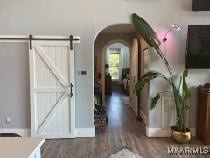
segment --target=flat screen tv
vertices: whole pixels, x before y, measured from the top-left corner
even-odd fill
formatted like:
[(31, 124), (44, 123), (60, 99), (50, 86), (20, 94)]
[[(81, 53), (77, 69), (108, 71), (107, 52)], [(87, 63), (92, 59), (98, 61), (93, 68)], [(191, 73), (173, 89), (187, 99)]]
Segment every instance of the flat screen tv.
[(185, 63), (185, 67), (189, 69), (210, 69), (210, 25), (189, 25), (188, 28), (187, 43), (186, 50)]
[(195, 11), (210, 11), (210, 1), (208, 0), (193, 0), (192, 3), (192, 10)]

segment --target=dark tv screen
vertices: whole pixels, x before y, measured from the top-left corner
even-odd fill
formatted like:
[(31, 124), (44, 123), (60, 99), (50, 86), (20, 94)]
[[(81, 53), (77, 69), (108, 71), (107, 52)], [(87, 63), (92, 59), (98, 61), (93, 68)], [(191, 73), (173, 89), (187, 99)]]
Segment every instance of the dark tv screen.
[(191, 69), (210, 69), (210, 25), (189, 25), (188, 28), (187, 47), (186, 51), (185, 64), (186, 68)]
[(192, 10), (195, 11), (210, 11), (210, 1), (208, 0), (193, 0), (192, 3)]

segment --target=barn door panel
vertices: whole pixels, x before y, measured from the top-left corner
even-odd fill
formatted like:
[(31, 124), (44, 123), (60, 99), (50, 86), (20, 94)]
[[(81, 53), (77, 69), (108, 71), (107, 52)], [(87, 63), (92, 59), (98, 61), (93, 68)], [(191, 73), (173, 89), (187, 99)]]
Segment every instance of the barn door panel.
[(32, 41), (32, 50), (30, 50), (30, 67), (31, 89), (31, 132), (32, 136), (42, 136), (48, 138), (69, 138), (73, 137), (74, 131), (74, 95), (72, 95), (74, 90), (74, 51), (69, 48), (69, 42), (61, 41)]

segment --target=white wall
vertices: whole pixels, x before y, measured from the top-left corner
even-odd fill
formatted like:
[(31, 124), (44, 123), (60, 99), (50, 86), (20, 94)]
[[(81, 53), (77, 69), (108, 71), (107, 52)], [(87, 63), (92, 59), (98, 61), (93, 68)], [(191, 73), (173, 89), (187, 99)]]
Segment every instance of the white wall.
[[(0, 128), (26, 128), (30, 126), (30, 106), (29, 101), (30, 103), (29, 86), (29, 67), (28, 56), (29, 58), (28, 49), (28, 45), (23, 43), (19, 44), (15, 43), (0, 43)], [(11, 117), (11, 123), (9, 124), (6, 123), (6, 117)]]
[[(157, 31), (159, 36), (169, 28), (172, 23), (180, 24), (182, 28), (180, 32), (171, 34), (173, 41), (173, 46), (167, 49), (169, 50), (168, 56), (169, 60), (178, 75), (184, 68), (184, 58), (187, 27), (188, 24), (210, 24), (210, 12), (191, 12), (191, 0), (141, 0), (134, 2), (129, 2), (125, 0), (88, 0), (90, 1), (79, 0), (24, 0), (12, 1), (0, 0), (0, 19), (1, 23), (0, 28), (0, 34), (30, 34), (28, 33), (39, 35), (66, 35), (73, 34), (81, 36), (81, 43), (77, 50), (75, 62), (76, 62), (76, 87), (77, 91), (76, 98), (76, 126), (82, 128), (93, 127), (93, 49), (94, 39), (99, 31), (109, 25), (119, 23), (130, 23), (129, 15), (134, 12), (136, 12), (147, 20)], [(208, 70), (191, 70), (189, 80), (190, 86), (195, 87), (205, 82), (209, 82), (209, 78), (210, 74)], [(24, 104), (19, 103), (18, 106), (15, 102), (10, 105), (17, 108), (18, 110), (20, 105), (24, 110), (18, 111), (13, 110), (11, 115), (16, 115), (18, 122), (21, 122), (18, 127), (30, 127), (25, 118), (29, 119), (28, 114), (30, 111), (26, 108)], [(17, 91), (12, 94), (17, 96), (25, 89), (30, 87), (16, 87), (24, 79), (15, 77), (14, 82)], [(0, 116), (2, 113), (2, 108), (8, 105), (8, 101), (12, 98), (8, 95), (1, 103), (0, 112)], [(14, 74), (16, 70), (22, 77), (26, 73), (15, 69), (11, 69), (8, 73)], [(82, 76), (78, 75), (77, 70), (87, 70), (87, 76)], [(28, 96), (23, 95), (19, 98), (21, 101), (26, 100), (28, 103)], [(150, 121), (160, 119), (159, 115), (154, 114)], [(11, 58), (17, 59), (17, 55), (19, 58), (20, 52), (16, 54), (11, 54)], [(6, 67), (8, 63), (0, 62), (0, 67)], [(1, 82), (6, 82), (7, 78), (0, 77)], [(0, 48), (0, 53), (7, 56), (6, 52), (1, 49)], [(20, 58), (25, 62), (27, 61), (27, 57), (23, 56)], [(5, 91), (3, 87), (0, 87), (1, 95)], [(192, 118), (192, 126), (195, 126), (195, 118)], [(156, 126), (152, 122), (149, 126)], [(194, 110), (196, 102), (194, 102), (193, 108)], [(22, 68), (16, 68), (19, 70)]]

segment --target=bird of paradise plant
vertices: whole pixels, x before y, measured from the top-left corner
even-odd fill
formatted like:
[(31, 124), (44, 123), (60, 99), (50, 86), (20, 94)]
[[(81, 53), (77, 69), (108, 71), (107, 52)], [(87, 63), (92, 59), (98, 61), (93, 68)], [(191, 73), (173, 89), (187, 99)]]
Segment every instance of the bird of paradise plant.
[[(180, 84), (176, 85), (175, 80), (175, 76), (172, 71), (171, 67), (168, 62), (159, 46), (159, 40), (158, 40), (155, 32), (145, 20), (134, 13), (133, 15), (132, 13), (132, 21), (134, 25), (136, 30), (141, 36), (149, 45), (149, 46), (154, 48), (157, 51), (155, 51), (158, 55), (163, 61), (170, 75), (170, 77), (168, 77), (160, 72), (156, 71), (150, 71), (144, 74), (137, 82), (135, 86), (135, 91), (136, 95), (139, 95), (145, 85), (146, 84), (155, 79), (160, 78), (164, 80), (170, 84), (173, 93), (176, 109), (176, 126), (179, 131), (186, 131), (185, 120), (186, 116), (186, 111), (189, 107), (188, 106), (190, 105), (186, 105), (186, 99), (190, 97), (190, 91), (186, 82), (186, 78), (188, 74), (188, 70), (184, 70), (183, 74), (180, 77), (179, 83)], [(151, 103), (150, 108), (153, 109), (156, 107), (157, 103), (160, 98), (160, 93), (162, 92), (158, 92), (156, 96), (151, 99)]]

